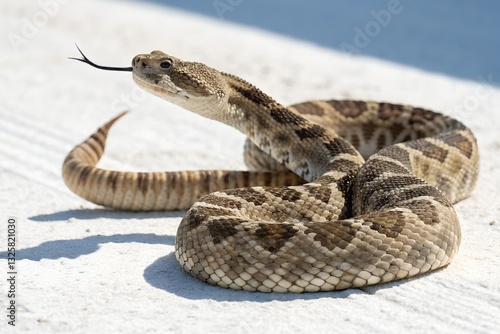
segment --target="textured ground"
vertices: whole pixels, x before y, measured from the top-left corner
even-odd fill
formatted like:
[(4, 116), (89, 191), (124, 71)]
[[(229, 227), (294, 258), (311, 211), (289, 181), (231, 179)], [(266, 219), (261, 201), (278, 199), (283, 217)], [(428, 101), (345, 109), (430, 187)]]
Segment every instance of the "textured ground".
[[(371, 58), (353, 57), (319, 46), (164, 7), (121, 1), (19, 1), (0, 2), (0, 201), (0, 252), (1, 310), (7, 308), (7, 217), (17, 217), (17, 332), (133, 332), (218, 333), (431, 332), (494, 332), (500, 325), (499, 247), (500, 239), (500, 140), (498, 136), (500, 100), (500, 73), (478, 72), (472, 82)], [(74, 41), (97, 63), (127, 67), (134, 55), (159, 49), (186, 59), (201, 61), (245, 78), (286, 104), (318, 98), (370, 99), (417, 105), (450, 114), (468, 124), (478, 136), (482, 159), (480, 180), (473, 196), (455, 206), (462, 223), (463, 240), (459, 254), (448, 268), (419, 278), (374, 287), (331, 293), (288, 295), (236, 292), (205, 285), (184, 274), (173, 256), (176, 228), (184, 212), (158, 213), (125, 213), (102, 209), (75, 196), (66, 189), (60, 175), (60, 166), (67, 152), (100, 125), (124, 109), (133, 110), (111, 131), (108, 150), (100, 166), (117, 169), (146, 171), (212, 168), (244, 168), (241, 156), (243, 136), (228, 127), (208, 121), (140, 91), (134, 85), (129, 73), (102, 72), (65, 58), (77, 55)], [(12, 329), (2, 311), (0, 329)]]

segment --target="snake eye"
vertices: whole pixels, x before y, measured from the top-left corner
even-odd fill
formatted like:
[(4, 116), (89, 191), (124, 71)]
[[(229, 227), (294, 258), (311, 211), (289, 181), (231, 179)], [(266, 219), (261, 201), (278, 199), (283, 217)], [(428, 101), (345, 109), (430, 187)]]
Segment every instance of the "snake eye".
[(165, 69), (169, 69), (170, 68), (172, 64), (171, 60), (164, 60), (166, 61), (162, 61), (160, 64), (160, 67)]

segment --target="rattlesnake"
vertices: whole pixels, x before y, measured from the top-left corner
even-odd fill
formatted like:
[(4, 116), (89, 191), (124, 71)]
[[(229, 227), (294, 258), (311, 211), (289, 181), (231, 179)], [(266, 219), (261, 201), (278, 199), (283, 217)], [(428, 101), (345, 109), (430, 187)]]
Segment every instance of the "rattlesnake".
[(95, 167), (104, 150), (107, 132), (119, 116), (108, 123), (70, 152), (63, 165), (63, 177), (69, 188), (77, 194), (98, 204), (128, 210), (189, 209), (178, 227), (175, 249), (176, 258), (187, 272), (205, 282), (235, 289), (269, 292), (307, 292), (337, 290), (381, 283), (421, 274), (447, 265), (458, 250), (461, 236), (459, 222), (451, 204), (467, 197), (476, 184), (479, 157), (475, 138), (468, 128), (455, 119), (420, 108), (386, 103), (335, 100), (306, 102), (286, 108), (254, 86), (235, 76), (223, 73), (200, 63), (184, 61), (159, 51), (134, 57), (131, 68), (112, 68), (95, 65), (86, 58), (79, 59), (100, 68), (132, 71), (135, 82), (145, 90), (195, 113), (227, 124), (243, 132), (252, 141), (247, 144), (247, 162), (254, 171), (244, 172), (213, 171), (152, 173), (134, 173), (107, 171)]

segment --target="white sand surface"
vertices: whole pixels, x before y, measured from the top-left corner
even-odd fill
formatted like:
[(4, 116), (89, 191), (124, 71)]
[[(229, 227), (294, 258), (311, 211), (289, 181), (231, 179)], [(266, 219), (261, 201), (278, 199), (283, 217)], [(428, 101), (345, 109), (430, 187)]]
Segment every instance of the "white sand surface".
[[(478, 73), (485, 81), (467, 81), (366, 57), (348, 57), (337, 51), (254, 29), (179, 11), (168, 7), (126, 1), (56, 1), (58, 7), (43, 8), (38, 1), (1, 1), (0, 5), (0, 229), (1, 332), (60, 333), (162, 332), (185, 333), (406, 333), (498, 333), (500, 326), (500, 138), (500, 104), (499, 73)], [(461, 221), (463, 238), (460, 251), (449, 267), (429, 275), (379, 286), (328, 293), (294, 295), (236, 292), (206, 285), (185, 274), (173, 256), (176, 228), (185, 212), (151, 213), (126, 213), (105, 209), (78, 198), (65, 187), (60, 174), (61, 163), (71, 148), (92, 133), (97, 127), (126, 108), (132, 111), (112, 129), (102, 167), (124, 170), (243, 169), (242, 148), (244, 136), (226, 126), (199, 117), (137, 89), (128, 73), (102, 72), (66, 58), (77, 55), (75, 41), (97, 63), (127, 67), (134, 55), (159, 49), (185, 59), (196, 60), (247, 79), (285, 104), (315, 99), (340, 98), (375, 100), (416, 105), (450, 114), (466, 123), (477, 135), (482, 156), (480, 178), (474, 195), (455, 206)], [(8, 308), (7, 217), (16, 218), (16, 303), (18, 310), (14, 327), (8, 325)]]

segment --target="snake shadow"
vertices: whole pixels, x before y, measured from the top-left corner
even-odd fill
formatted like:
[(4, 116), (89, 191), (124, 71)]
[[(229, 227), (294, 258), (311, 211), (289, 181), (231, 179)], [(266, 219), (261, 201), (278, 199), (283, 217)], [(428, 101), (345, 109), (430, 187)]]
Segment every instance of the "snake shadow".
[[(91, 235), (78, 239), (55, 240), (44, 242), (36, 246), (17, 250), (16, 257), (19, 260), (26, 260), (39, 261), (43, 259), (56, 259), (63, 258), (74, 259), (83, 255), (87, 255), (97, 251), (102, 244), (111, 243), (118, 243), (125, 244), (134, 242), (148, 244), (174, 245), (175, 241), (175, 236), (169, 235), (159, 235), (152, 233), (131, 233), (129, 234), (99, 235)], [(37, 222), (69, 221), (72, 219), (82, 220), (107, 219), (112, 220), (135, 219), (150, 219), (171, 217), (180, 218), (185, 214), (181, 211), (163, 212), (133, 212), (119, 211), (102, 208), (94, 208), (90, 209), (74, 209), (28, 217), (28, 219)], [(7, 252), (0, 252), (0, 258), (7, 258)]]
[(414, 279), (411, 278), (401, 281), (392, 282), (381, 285), (372, 286), (359, 289), (351, 289), (333, 292), (327, 292), (296, 294), (266, 293), (257, 292), (237, 291), (210, 285), (200, 281), (191, 276), (184, 271), (176, 260), (174, 253), (171, 253), (166, 256), (160, 258), (155, 261), (146, 268), (143, 275), (147, 283), (156, 288), (176, 295), (183, 298), (193, 300), (211, 300), (220, 302), (229, 301), (233, 302), (238, 301), (265, 302), (282, 301), (305, 300), (312, 300), (324, 298), (339, 299), (343, 299), (358, 295), (371, 295), (382, 289), (391, 289)]
[[(91, 235), (78, 239), (55, 240), (44, 242), (36, 246), (22, 249), (16, 250), (16, 256), (17, 260), (24, 260), (39, 261), (43, 259), (55, 259), (64, 258), (73, 259), (96, 252), (102, 244), (111, 243), (116, 243), (125, 244), (134, 242), (148, 244), (174, 245), (175, 241), (175, 236), (167, 235), (159, 235), (152, 233), (132, 233), (128, 234), (100, 235)], [(78, 209), (68, 210), (46, 214), (42, 214), (30, 217), (27, 219), (37, 222), (69, 221), (72, 219), (82, 220), (107, 219), (111, 220), (136, 219), (150, 219), (170, 217), (181, 218), (185, 213), (181, 211), (163, 212), (130, 212), (118, 211), (102, 208), (93, 208), (91, 209)], [(0, 253), (0, 258), (6, 258), (8, 253), (4, 251)]]
[[(106, 236), (102, 235), (94, 235), (79, 239), (56, 240), (44, 242), (36, 246), (22, 249), (16, 250), (16, 261), (24, 260), (39, 261), (45, 259), (49, 259), (53, 260), (61, 258), (75, 259), (81, 256), (90, 254), (98, 250), (102, 244), (111, 243), (121, 243), (125, 244), (134, 242), (146, 244), (150, 244), (173, 245), (175, 241), (175, 236), (165, 235), (158, 235), (151, 233), (133, 233), (129, 234), (118, 234)], [(7, 258), (7, 252), (0, 252), (0, 258)]]
[(29, 220), (40, 222), (67, 221), (70, 219), (87, 220), (99, 219), (100, 218), (121, 220), (124, 219), (144, 219), (167, 218), (181, 218), (185, 215), (185, 211), (159, 211), (143, 212), (121, 211), (103, 208), (90, 208), (88, 209), (74, 209), (46, 214), (42, 214), (28, 217)]

